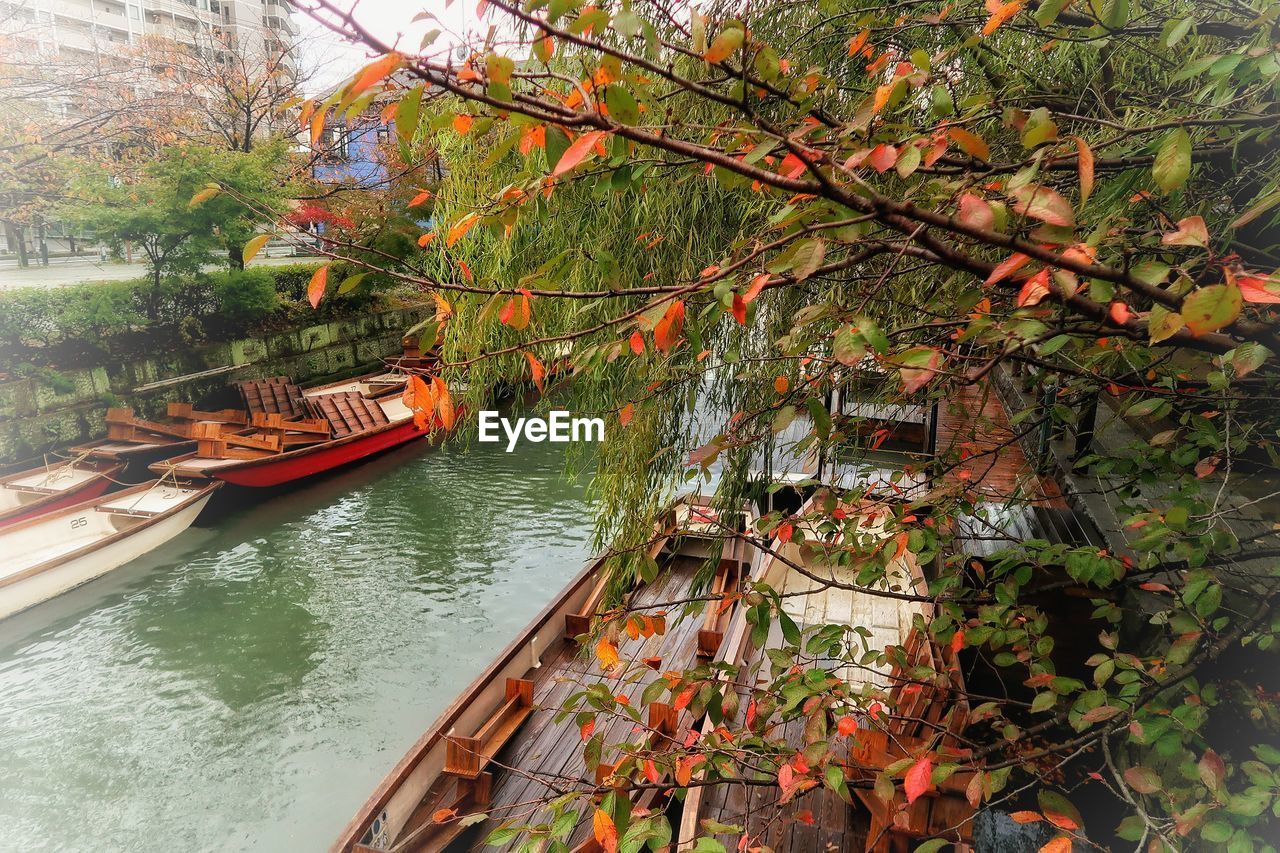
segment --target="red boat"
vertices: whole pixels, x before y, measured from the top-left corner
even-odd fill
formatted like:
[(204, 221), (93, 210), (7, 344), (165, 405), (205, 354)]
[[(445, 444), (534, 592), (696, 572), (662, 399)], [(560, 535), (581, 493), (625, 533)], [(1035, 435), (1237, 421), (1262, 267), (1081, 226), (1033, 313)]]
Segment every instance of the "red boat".
[[(246, 434), (228, 434), (217, 424), (197, 424), (198, 446), (195, 452), (153, 464), (150, 470), (162, 474), (171, 472), (181, 478), (214, 478), (241, 486), (270, 487), (292, 482), (345, 465), (439, 431), (441, 424), (436, 417), (426, 423), (401, 399), (406, 377), (399, 374), (382, 374), (302, 391), (282, 380), (260, 380), (242, 387), (251, 410), (260, 409), (253, 422), (259, 431)], [(315, 414), (321, 417), (307, 418), (303, 414)]]
[(0, 528), (99, 497), (104, 494), (124, 467), (124, 463), (89, 460), (77, 460), (50, 467), (41, 467), (14, 474), (0, 479)]

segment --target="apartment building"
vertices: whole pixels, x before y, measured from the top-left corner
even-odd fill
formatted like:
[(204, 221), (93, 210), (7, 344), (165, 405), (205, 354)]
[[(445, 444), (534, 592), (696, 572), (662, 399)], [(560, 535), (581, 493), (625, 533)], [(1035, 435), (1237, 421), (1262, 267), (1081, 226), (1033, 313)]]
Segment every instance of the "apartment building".
[(246, 53), (284, 51), (298, 34), (287, 0), (0, 0), (0, 31), (28, 42), (41, 54), (109, 54), (119, 46), (136, 45), (147, 36), (159, 36), (195, 46), (213, 40), (235, 41)]

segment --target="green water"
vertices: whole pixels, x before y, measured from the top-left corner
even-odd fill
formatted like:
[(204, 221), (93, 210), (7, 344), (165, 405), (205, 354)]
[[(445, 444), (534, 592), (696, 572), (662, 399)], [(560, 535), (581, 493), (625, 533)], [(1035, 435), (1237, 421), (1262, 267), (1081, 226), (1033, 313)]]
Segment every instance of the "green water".
[(523, 443), (510, 455), (490, 444), (465, 453), (417, 444), (264, 501), (249, 501), (223, 490), (224, 513), (140, 561), (0, 625), (0, 849), (96, 851), (323, 850), (386, 772), (444, 707), (581, 566), (588, 554), (590, 515), (583, 482), (564, 482), (559, 446)]

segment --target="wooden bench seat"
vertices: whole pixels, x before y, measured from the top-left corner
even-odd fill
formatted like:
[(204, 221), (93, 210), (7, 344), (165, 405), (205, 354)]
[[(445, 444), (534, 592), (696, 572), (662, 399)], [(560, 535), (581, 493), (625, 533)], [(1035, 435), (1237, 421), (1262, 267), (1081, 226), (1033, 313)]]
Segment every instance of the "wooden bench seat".
[(534, 682), (529, 680), (509, 678), (506, 683), (506, 699), (491, 718), (472, 736), (447, 735), (444, 774), (469, 779), (476, 779), (483, 773), (486, 766), (532, 713)]

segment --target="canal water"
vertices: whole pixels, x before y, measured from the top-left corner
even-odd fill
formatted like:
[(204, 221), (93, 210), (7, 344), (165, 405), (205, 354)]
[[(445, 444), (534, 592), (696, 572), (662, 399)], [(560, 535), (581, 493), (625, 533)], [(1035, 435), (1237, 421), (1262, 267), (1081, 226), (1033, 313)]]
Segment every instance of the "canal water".
[(561, 445), (523, 443), (510, 455), (496, 445), (477, 445), (470, 451), (431, 448), (420, 442), (301, 488), (251, 504), (222, 492), (223, 513), (133, 565), (0, 625), (0, 850), (146, 851), (209, 850), (313, 851), (325, 849), (374, 786), (444, 707), (543, 606), (588, 557), (591, 517), (583, 481), (563, 479)]

